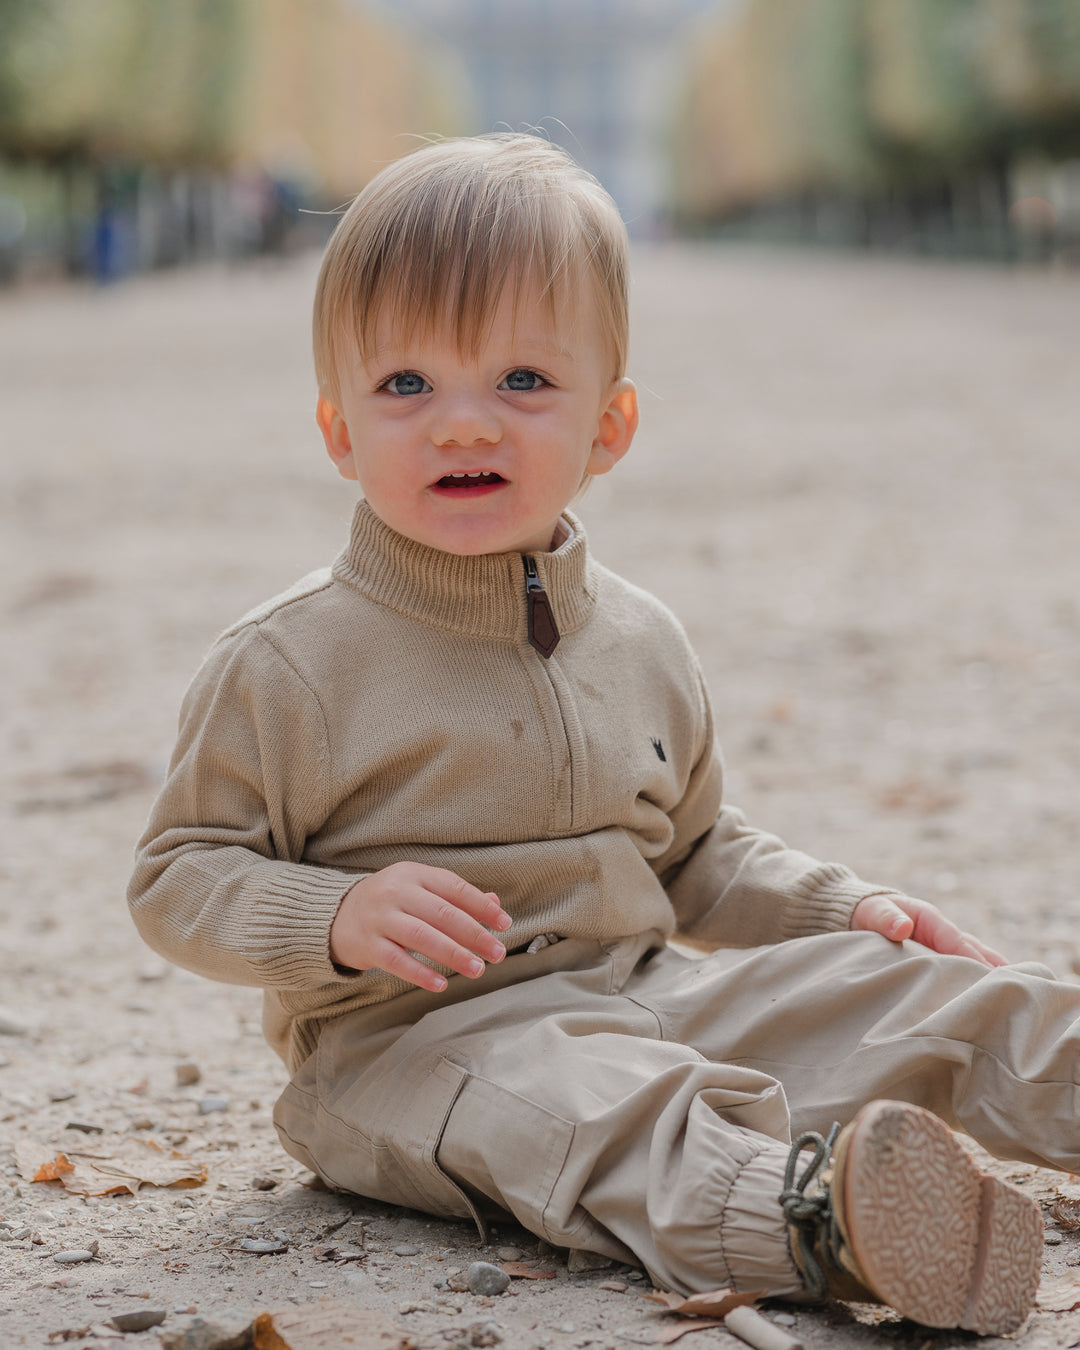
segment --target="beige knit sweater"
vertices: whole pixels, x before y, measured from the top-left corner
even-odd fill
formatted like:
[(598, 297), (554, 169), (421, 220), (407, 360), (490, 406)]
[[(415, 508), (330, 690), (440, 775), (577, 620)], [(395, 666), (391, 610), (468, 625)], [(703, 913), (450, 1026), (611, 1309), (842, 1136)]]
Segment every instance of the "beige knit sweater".
[(515, 922), (503, 939), (512, 950), (545, 933), (605, 940), (654, 929), (705, 946), (762, 944), (846, 927), (858, 899), (879, 890), (838, 865), (820, 863), (745, 825), (740, 812), (720, 804), (722, 772), (700, 670), (680, 625), (658, 601), (593, 562), (576, 519), (567, 543), (534, 559), (562, 637), (549, 659), (527, 642), (525, 560), (518, 554), (461, 557), (432, 550), (395, 534), (361, 501), (346, 550), (335, 563), (249, 614), (217, 641), (185, 697), (175, 755), (140, 846), (128, 898), (144, 939), (169, 959), (212, 978), (264, 987), (268, 1040), (294, 1069), (314, 1047), (321, 1024), (352, 1009), (394, 997), (411, 986), (379, 970), (343, 974), (329, 962), (329, 929), (342, 897), (358, 877), (405, 858), (450, 869), (498, 897)]

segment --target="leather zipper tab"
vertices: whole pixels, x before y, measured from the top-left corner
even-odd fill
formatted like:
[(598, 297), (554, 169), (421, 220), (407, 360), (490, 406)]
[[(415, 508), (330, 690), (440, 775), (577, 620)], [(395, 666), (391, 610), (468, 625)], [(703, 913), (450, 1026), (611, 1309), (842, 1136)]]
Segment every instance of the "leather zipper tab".
[(550, 657), (560, 641), (560, 635), (547, 593), (541, 584), (534, 558), (525, 554), (523, 558), (525, 568), (528, 633), (528, 641), (545, 659)]

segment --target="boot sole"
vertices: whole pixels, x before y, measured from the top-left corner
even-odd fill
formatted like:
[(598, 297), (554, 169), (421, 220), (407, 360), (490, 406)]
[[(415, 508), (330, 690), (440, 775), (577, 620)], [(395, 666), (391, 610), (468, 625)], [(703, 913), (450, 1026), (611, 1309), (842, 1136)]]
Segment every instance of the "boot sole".
[(952, 1133), (935, 1115), (909, 1104), (883, 1101), (872, 1104), (859, 1114), (837, 1168), (842, 1174), (841, 1224), (851, 1250), (874, 1292), (901, 1314), (929, 1327), (961, 1328), (982, 1334), (1003, 1334), (1018, 1330), (1029, 1314), (1038, 1286), (1043, 1246), (1043, 1221), (1037, 1204), (1007, 1183), (981, 1173)]

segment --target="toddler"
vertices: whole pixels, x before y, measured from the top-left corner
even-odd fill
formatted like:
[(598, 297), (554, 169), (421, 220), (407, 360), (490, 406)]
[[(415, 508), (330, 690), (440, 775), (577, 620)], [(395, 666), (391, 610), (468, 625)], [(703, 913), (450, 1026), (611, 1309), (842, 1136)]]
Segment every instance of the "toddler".
[[(1080, 992), (1039, 967), (1012, 966), (927, 904), (786, 847), (726, 804), (707, 691), (681, 626), (660, 603), (596, 563), (571, 505), (591, 476), (611, 471), (630, 447), (639, 414), (627, 364), (627, 240), (613, 202), (564, 152), (536, 137), (507, 134), (433, 143), (386, 167), (353, 202), (330, 241), (318, 282), (314, 323), (319, 426), (332, 462), (362, 490), (344, 552), (220, 636), (186, 695), (173, 763), (140, 845), (129, 897), (140, 932), (167, 958), (207, 976), (265, 989), (265, 1033), (293, 1075), (274, 1112), (283, 1146), (335, 1187), (444, 1216), (510, 1215), (547, 1242), (642, 1264), (658, 1286), (687, 1293), (725, 1286), (790, 1298), (879, 1300), (924, 1323), (1000, 1334), (1024, 1322), (1038, 1281), (1042, 1227), (1038, 1208), (1018, 1191), (978, 1171), (949, 1128), (962, 1128), (998, 1156), (1079, 1169), (1076, 1078)], [(703, 953), (691, 958), (667, 944), (671, 936)]]

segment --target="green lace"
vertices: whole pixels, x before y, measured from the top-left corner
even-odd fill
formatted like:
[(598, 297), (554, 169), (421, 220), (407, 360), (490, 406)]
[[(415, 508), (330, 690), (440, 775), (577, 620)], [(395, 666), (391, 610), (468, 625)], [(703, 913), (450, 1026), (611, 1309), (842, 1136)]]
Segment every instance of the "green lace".
[[(839, 1251), (842, 1239), (833, 1211), (830, 1186), (821, 1185), (809, 1195), (806, 1190), (830, 1160), (839, 1125), (835, 1123), (826, 1139), (816, 1132), (804, 1132), (793, 1142), (785, 1170), (784, 1189), (779, 1198), (786, 1220), (793, 1230), (793, 1255), (810, 1293), (816, 1299), (825, 1299), (827, 1295), (827, 1278), (815, 1250), (819, 1236), (823, 1241), (824, 1254), (832, 1264), (839, 1267)], [(797, 1180), (795, 1174), (800, 1154), (811, 1147), (815, 1153)]]

